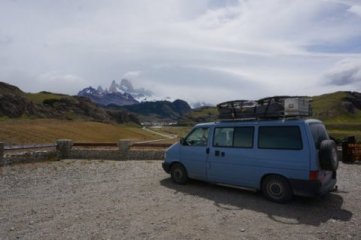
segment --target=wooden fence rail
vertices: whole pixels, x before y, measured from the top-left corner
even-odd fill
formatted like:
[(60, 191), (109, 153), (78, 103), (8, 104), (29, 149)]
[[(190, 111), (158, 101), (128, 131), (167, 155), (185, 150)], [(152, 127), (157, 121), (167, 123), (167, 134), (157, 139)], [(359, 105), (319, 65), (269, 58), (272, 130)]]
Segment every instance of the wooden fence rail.
[(130, 146), (132, 147), (144, 147), (159, 148), (167, 148), (171, 146), (173, 144), (167, 143), (135, 143)]
[[(49, 144), (44, 144), (14, 145), (6, 145), (4, 146), (4, 150), (8, 151), (15, 150), (23, 150), (34, 149), (49, 148), (56, 147), (56, 144), (55, 144), (47, 143)], [(118, 143), (114, 142), (99, 142), (95, 143), (89, 142), (76, 142), (71, 146), (78, 147), (118, 147)], [(141, 142), (139, 143), (134, 143), (129, 146), (132, 147), (137, 147), (139, 148), (143, 147), (150, 148), (167, 148), (171, 146), (173, 144), (169, 143), (155, 143)]]
[(76, 143), (74, 143), (73, 146), (78, 147), (117, 147), (118, 145), (118, 143), (107, 142), (99, 143), (80, 142)]
[(48, 148), (52, 147), (56, 147), (56, 144), (35, 144), (31, 145), (12, 145), (6, 146), (5, 144), (4, 149), (5, 150), (20, 150), (33, 149)]

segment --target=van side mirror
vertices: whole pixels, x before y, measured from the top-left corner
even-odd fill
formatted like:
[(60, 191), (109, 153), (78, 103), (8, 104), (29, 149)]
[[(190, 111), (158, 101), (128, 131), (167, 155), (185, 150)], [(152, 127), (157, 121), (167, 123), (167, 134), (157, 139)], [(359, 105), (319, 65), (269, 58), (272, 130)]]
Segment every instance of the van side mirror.
[(181, 140), (179, 141), (181, 145), (184, 145), (185, 139), (183, 137), (179, 139)]

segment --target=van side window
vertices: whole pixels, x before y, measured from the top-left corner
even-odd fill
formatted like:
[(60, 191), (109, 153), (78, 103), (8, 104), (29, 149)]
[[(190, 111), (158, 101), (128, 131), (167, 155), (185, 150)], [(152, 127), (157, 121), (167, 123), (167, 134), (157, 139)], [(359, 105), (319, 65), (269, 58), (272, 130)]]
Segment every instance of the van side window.
[(184, 141), (185, 144), (183, 145), (192, 146), (207, 146), (209, 130), (209, 128), (196, 128), (188, 135)]
[(225, 147), (232, 147), (233, 137), (234, 128), (217, 128), (215, 129), (214, 146)]
[(252, 148), (253, 146), (254, 127), (236, 127), (234, 131), (234, 142), (233, 146), (235, 147), (248, 148)]
[(259, 148), (268, 149), (281, 149), (296, 150), (300, 150), (303, 148), (301, 135), (299, 127), (295, 126), (265, 126), (263, 127), (259, 127), (259, 131), (258, 146)]
[(254, 128), (252, 127), (236, 127), (234, 128), (220, 127), (215, 129), (214, 139), (213, 146), (220, 147), (229, 147), (248, 148), (252, 148), (253, 146), (253, 140)]

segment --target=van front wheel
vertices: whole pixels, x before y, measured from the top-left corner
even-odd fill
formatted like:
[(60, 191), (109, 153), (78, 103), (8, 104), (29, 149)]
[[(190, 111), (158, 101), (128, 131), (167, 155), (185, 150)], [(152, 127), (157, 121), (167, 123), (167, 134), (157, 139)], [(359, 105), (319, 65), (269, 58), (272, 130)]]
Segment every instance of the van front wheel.
[(274, 175), (270, 175), (265, 178), (262, 183), (262, 192), (266, 198), (274, 202), (281, 203), (285, 203), (291, 200), (292, 198), (292, 191), (290, 186), (287, 180), (284, 178), (280, 176)]
[(171, 177), (174, 182), (178, 184), (185, 184), (188, 180), (187, 172), (186, 171), (183, 165), (182, 165), (178, 163), (174, 163), (171, 167), (170, 174), (171, 172)]

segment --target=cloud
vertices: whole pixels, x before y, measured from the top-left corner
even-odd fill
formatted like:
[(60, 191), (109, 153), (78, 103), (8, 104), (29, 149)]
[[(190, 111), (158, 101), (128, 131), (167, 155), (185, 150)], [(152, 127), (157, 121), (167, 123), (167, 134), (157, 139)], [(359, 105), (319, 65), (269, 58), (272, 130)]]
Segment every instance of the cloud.
[(330, 84), (338, 86), (348, 86), (353, 88), (353, 90), (360, 90), (361, 88), (361, 59), (344, 59), (336, 64), (333, 69), (328, 72), (325, 77)]
[(10, 36), (2, 35), (0, 32), (0, 45), (7, 45), (11, 43), (12, 42), (12, 38)]
[(361, 16), (361, 5), (353, 5), (355, 6), (351, 6), (349, 10), (350, 12), (355, 14)]
[[(48, 90), (74, 94), (82, 88), (89, 86), (108, 86), (112, 80), (121, 80), (124, 76), (135, 82), (137, 88), (143, 87), (160, 94), (170, 94), (175, 98), (195, 99), (202, 98), (213, 103), (229, 99), (262, 97), (267, 95), (288, 94), (310, 95), (328, 91), (329, 87), (342, 82), (352, 88), (356, 83), (344, 80), (324, 81), (325, 76), (329, 74), (337, 75), (335, 71), (341, 72), (341, 60), (360, 57), (361, 21), (359, 1), (347, 0), (315, 0), (311, 1), (295, 0), (260, 0), (256, 1), (236, 0), (165, 0), (153, 1), (141, 0), (129, 1), (107, 0), (101, 2), (93, 0), (58, 1), (54, 2), (42, 1), (23, 2), (4, 0), (0, 4), (0, 21), (7, 24), (2, 26), (0, 36), (0, 76), (2, 80), (19, 85), (26, 91)], [(349, 75), (356, 76), (353, 70), (349, 70)], [(199, 94), (199, 89), (203, 89), (203, 94)], [(59, 84), (63, 80), (66, 84)]]
[(34, 84), (38, 86), (39, 88), (42, 86), (47, 86), (47, 88), (42, 90), (44, 90), (52, 92), (61, 93), (66, 92), (72, 94), (77, 94), (77, 93), (82, 87), (87, 85), (89, 83), (80, 77), (75, 75), (65, 73), (53, 72), (46, 72), (48, 73), (43, 73), (36, 77), (35, 78)]

